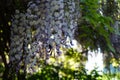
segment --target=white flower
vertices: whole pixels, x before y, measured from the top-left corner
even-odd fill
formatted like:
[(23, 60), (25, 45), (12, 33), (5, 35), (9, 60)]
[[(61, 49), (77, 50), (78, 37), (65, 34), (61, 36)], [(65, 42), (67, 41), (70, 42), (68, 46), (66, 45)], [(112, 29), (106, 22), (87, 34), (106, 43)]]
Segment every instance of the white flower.
[(67, 16), (68, 18), (69, 14), (68, 12), (67, 12), (65, 12), (65, 16)]
[(15, 13), (19, 14), (20, 13), (19, 10), (16, 10)]
[(31, 11), (28, 7), (27, 12), (29, 14), (31, 14)]
[(14, 22), (17, 24), (20, 22), (16, 19)]
[(15, 57), (17, 60), (20, 60), (21, 56), (18, 54), (16, 54)]
[(13, 16), (16, 18), (14, 19), (19, 19), (20, 16), (18, 15)]
[(54, 10), (58, 10), (60, 8), (59, 5), (55, 5), (54, 8)]
[(41, 12), (39, 11), (37, 11), (37, 15), (40, 16), (41, 14)]
[(54, 12), (54, 16), (57, 17), (59, 17), (60, 13), (59, 15), (59, 12)]

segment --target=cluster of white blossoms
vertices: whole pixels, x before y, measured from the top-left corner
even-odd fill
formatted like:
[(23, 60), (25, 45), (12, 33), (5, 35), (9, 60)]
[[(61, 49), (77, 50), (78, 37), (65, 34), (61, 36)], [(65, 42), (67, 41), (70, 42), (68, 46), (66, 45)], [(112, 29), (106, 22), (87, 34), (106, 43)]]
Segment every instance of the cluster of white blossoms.
[(76, 20), (78, 19), (80, 11), (79, 8), (79, 0), (34, 0), (36, 1), (31, 1), (28, 3), (28, 7), (26, 13), (19, 13), (19, 11), (16, 11), (16, 15), (13, 17), (15, 17), (13, 20), (11, 30), (11, 44), (10, 49), (11, 47), (10, 56), (11, 54), (10, 60), (13, 61), (18, 62), (22, 59), (24, 64), (30, 64), (29, 67), (29, 68), (34, 66), (36, 63), (38, 57), (38, 59), (42, 58), (46, 60), (47, 59), (48, 59), (51, 54), (51, 50), (56, 52), (53, 52), (58, 54), (56, 55), (60, 55), (61, 54), (60, 47), (61, 46), (67, 47), (71, 45), (74, 38), (74, 32), (77, 26), (77, 22)]

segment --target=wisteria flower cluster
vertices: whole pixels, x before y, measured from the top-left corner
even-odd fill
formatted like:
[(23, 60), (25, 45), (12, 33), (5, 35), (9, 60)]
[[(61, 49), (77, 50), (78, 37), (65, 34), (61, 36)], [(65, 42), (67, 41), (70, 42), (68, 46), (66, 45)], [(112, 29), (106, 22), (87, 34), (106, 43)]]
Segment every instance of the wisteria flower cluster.
[(79, 7), (78, 9), (79, 4), (79, 0), (33, 0), (35, 1), (31, 1), (28, 3), (28, 7), (25, 13), (21, 13), (17, 10), (13, 20), (12, 22), (11, 33), (11, 44), (10, 49), (11, 47), (10, 56), (11, 54), (10, 59), (12, 62), (16, 62), (16, 64), (20, 64), (18, 66), (25, 64), (26, 67), (27, 65), (27, 68), (29, 63), (29, 69), (30, 68), (34, 66), (35, 66), (37, 59), (38, 59), (42, 58), (46, 60), (52, 55), (51, 51), (58, 54), (54, 54), (56, 55), (60, 55), (61, 53), (60, 46), (69, 47), (71, 44), (72, 46), (72, 39), (74, 39), (74, 32), (77, 26), (77, 24), (76, 20), (78, 19), (79, 15)]

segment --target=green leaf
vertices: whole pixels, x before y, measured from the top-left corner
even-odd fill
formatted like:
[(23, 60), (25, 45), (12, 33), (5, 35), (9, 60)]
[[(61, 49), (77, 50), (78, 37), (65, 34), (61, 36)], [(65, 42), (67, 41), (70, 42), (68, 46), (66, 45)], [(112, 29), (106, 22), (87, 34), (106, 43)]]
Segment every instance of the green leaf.
[(110, 50), (114, 53), (115, 53), (115, 49), (111, 46), (113, 45), (107, 44)]

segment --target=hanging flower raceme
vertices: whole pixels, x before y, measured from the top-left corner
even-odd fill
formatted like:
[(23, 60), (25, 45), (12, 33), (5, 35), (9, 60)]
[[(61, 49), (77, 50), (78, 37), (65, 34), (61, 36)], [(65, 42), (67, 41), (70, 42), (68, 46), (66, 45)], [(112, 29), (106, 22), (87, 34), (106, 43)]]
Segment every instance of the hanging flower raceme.
[(11, 40), (10, 49), (9, 56), (10, 60), (10, 64), (9, 67), (14, 70), (11, 70), (11, 72), (20, 72), (18, 71), (22, 68), (21, 65), (22, 67), (25, 63), (25, 60), (27, 56), (28, 53), (25, 52), (29, 52), (26, 50), (28, 50), (27, 45), (29, 42), (30, 41), (26, 39), (29, 39), (31, 39), (30, 35), (29, 37), (30, 38), (28, 38), (27, 34), (28, 36), (29, 34), (26, 33), (27, 30), (27, 32), (29, 31), (31, 33), (29, 30), (31, 28), (28, 28), (27, 23), (28, 23), (26, 18), (27, 18), (25, 14), (23, 13), (21, 13), (17, 10), (16, 9), (15, 15), (12, 21), (11, 34), (10, 40)]
[[(12, 33), (11, 38), (11, 43), (14, 43), (15, 45), (13, 45), (18, 47), (21, 45), (24, 48), (22, 49), (21, 47), (21, 51), (20, 51), (16, 50), (18, 48), (12, 48), (12, 46), (11, 44), (11, 51), (13, 51), (15, 50), (17, 51), (14, 53), (17, 55), (22, 55), (21, 56), (25, 55), (24, 60), (25, 64), (30, 64), (29, 67), (31, 67), (35, 65), (37, 60), (41, 58), (45, 59), (45, 60), (49, 58), (52, 54), (51, 55), (51, 50), (54, 51), (55, 55), (60, 55), (61, 53), (60, 47), (62, 46), (67, 47), (71, 45), (72, 43), (72, 39), (74, 39), (74, 30), (76, 29), (77, 23), (76, 21), (79, 16), (79, 11), (77, 6), (79, 6), (79, 0), (34, 0), (36, 1), (31, 1), (28, 3), (28, 7), (26, 12), (24, 15), (24, 17), (19, 15), (24, 13), (20, 13), (16, 15), (15, 16), (11, 30)], [(21, 41), (21, 43), (19, 43), (19, 45), (16, 45), (16, 41), (20, 42)], [(17, 33), (18, 38), (14, 35)], [(12, 52), (9, 54), (14, 55)], [(26, 54), (23, 54), (23, 50), (25, 53)], [(19, 25), (20, 27), (22, 29), (19, 29)], [(14, 37), (18, 39), (16, 39), (12, 38)], [(21, 54), (17, 53), (20, 52), (21, 52)], [(21, 57), (19, 56), (18, 60)], [(24, 29), (23, 31), (21, 30)], [(15, 30), (16, 32), (13, 31)], [(19, 32), (20, 31), (22, 32)]]

